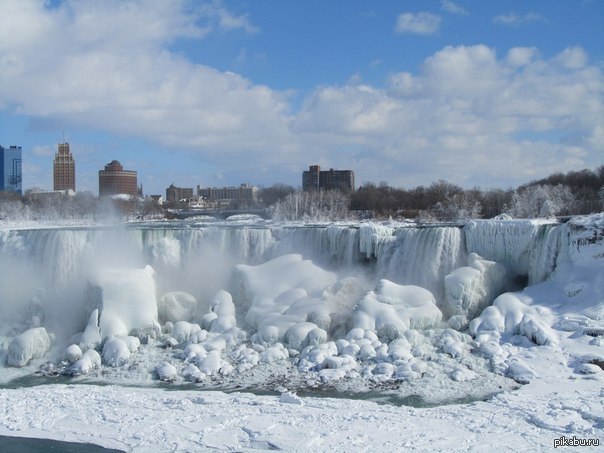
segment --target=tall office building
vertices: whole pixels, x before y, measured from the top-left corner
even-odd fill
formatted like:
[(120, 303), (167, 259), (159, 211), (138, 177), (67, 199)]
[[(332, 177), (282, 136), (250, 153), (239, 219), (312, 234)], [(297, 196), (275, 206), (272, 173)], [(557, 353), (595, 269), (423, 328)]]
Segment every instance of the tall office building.
[(22, 194), (22, 148), (19, 146), (11, 146), (7, 148), (0, 146), (0, 191), (10, 191)]
[(166, 201), (169, 203), (174, 203), (178, 202), (183, 199), (189, 199), (193, 198), (193, 188), (182, 188), (174, 186), (172, 183), (166, 190)]
[(75, 164), (68, 142), (58, 144), (58, 150), (55, 155), (54, 164), (54, 184), (53, 186), (55, 191), (62, 190), (67, 190), (69, 189), (75, 192)]
[(119, 161), (115, 160), (106, 165), (104, 169), (99, 171), (99, 197), (123, 194), (135, 196), (139, 195), (140, 193), (137, 183), (137, 171), (124, 170)]
[(304, 191), (323, 189), (328, 190), (332, 190), (355, 191), (355, 178), (354, 171), (350, 170), (337, 170), (331, 169), (327, 171), (321, 171), (320, 166), (318, 165), (309, 166), (309, 171), (304, 171), (302, 177), (302, 186)]

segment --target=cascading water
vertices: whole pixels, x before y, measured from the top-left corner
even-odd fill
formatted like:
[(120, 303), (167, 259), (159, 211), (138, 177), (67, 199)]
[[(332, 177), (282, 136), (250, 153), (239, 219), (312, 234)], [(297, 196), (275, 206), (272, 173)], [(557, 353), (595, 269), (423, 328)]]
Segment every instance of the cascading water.
[(477, 253), (486, 259), (504, 264), (513, 275), (526, 276), (530, 285), (544, 281), (555, 269), (557, 256), (565, 239), (562, 232), (564, 227), (551, 222), (535, 221), (492, 221), (471, 221), (464, 228), (466, 245), (469, 253)]
[(433, 292), (438, 304), (443, 297), (444, 277), (456, 268), (465, 266), (468, 252), (476, 252), (484, 257), (504, 264), (514, 273), (528, 275), (531, 285), (543, 281), (553, 271), (563, 239), (561, 226), (526, 222), (471, 222), (463, 228), (453, 227), (437, 227), (381, 226), (376, 224), (285, 227), (215, 226), (96, 228), (6, 231), (0, 235), (2, 306), (26, 307), (31, 297), (41, 292), (47, 300), (46, 312), (52, 316), (53, 304), (64, 309), (82, 303), (82, 292), (94, 272), (101, 268), (141, 268), (148, 264), (156, 270), (159, 292), (187, 290), (203, 301), (220, 289), (227, 287), (230, 274), (236, 264), (259, 264), (269, 259), (289, 253), (297, 253), (321, 266), (345, 274), (360, 266), (373, 282), (385, 278), (399, 284), (411, 284), (423, 287)]

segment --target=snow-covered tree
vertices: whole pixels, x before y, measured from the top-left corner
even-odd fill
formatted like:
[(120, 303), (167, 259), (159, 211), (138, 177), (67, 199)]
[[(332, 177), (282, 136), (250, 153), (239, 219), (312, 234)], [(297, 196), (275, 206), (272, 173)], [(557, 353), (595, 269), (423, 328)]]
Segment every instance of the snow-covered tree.
[(305, 220), (326, 221), (331, 220), (346, 219), (349, 215), (349, 198), (343, 193), (339, 191), (314, 191), (310, 192), (297, 192), (289, 194), (283, 199), (274, 204), (271, 208), (273, 218), (278, 221)]
[(567, 186), (559, 184), (554, 186), (550, 185), (538, 185), (526, 187), (522, 190), (518, 190), (513, 194), (511, 207), (509, 214), (517, 218), (551, 217), (571, 212), (575, 198), (570, 188)]

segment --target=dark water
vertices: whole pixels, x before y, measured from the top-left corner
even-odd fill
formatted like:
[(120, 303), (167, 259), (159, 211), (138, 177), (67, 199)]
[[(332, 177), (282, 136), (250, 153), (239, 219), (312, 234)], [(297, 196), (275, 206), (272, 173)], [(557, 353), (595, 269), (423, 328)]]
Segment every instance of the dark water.
[[(253, 387), (236, 385), (227, 385), (223, 382), (219, 383), (170, 383), (157, 381), (149, 385), (132, 384), (73, 377), (60, 375), (56, 376), (48, 376), (36, 374), (19, 377), (1, 385), (0, 388), (13, 389), (53, 384), (82, 385), (92, 385), (103, 386), (118, 385), (122, 387), (149, 388), (161, 389), (168, 391), (190, 390), (201, 391), (219, 391), (225, 393), (248, 393), (261, 396), (272, 396), (279, 397), (283, 392), (270, 385), (258, 385)], [(486, 401), (496, 395), (499, 391), (478, 395), (470, 395), (463, 397), (449, 399), (445, 401), (427, 401), (419, 395), (411, 394), (402, 394), (394, 388), (384, 388), (360, 391), (343, 391), (328, 387), (320, 388), (310, 388), (302, 386), (288, 386), (288, 390), (292, 391), (301, 397), (329, 398), (371, 401), (381, 405), (404, 406), (419, 408), (426, 408), (454, 404), (467, 404), (479, 401)], [(3, 453), (2, 447), (0, 453)]]
[(3, 453), (37, 453), (50, 452), (73, 453), (95, 453), (122, 452), (122, 450), (108, 449), (94, 444), (84, 443), (67, 442), (45, 439), (0, 436), (0, 451)]

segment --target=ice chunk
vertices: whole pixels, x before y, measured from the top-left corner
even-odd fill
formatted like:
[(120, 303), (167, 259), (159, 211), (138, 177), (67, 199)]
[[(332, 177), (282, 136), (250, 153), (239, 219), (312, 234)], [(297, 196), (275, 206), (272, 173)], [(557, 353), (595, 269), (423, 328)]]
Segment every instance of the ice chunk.
[(300, 350), (306, 346), (305, 341), (307, 336), (312, 330), (318, 328), (315, 324), (308, 322), (301, 322), (294, 325), (287, 330), (285, 337), (286, 344), (290, 347), (294, 349)]
[(505, 293), (498, 297), (492, 306), (486, 308), (481, 315), (470, 322), (470, 332), (475, 336), (482, 332), (496, 331), (513, 335), (523, 335), (538, 345), (557, 345), (556, 336), (550, 326), (545, 323), (548, 311), (543, 307), (535, 307), (528, 305), (530, 298), (519, 293)]
[(259, 362), (264, 363), (270, 363), (278, 361), (287, 359), (289, 355), (287, 350), (281, 343), (277, 343), (265, 349), (261, 354), (260, 353)]
[(178, 321), (191, 321), (196, 313), (197, 307), (197, 301), (194, 296), (186, 292), (179, 291), (165, 293), (158, 301), (158, 310), (159, 318), (164, 322), (168, 321), (174, 323)]
[(50, 348), (51, 340), (45, 328), (41, 327), (37, 327), (28, 330), (13, 338), (8, 347), (6, 361), (9, 366), (16, 367), (22, 367), (28, 364), (31, 360), (36, 359), (43, 358)]
[(201, 359), (197, 361), (197, 365), (200, 371), (207, 375), (213, 375), (218, 373), (223, 364), (220, 351), (218, 350), (213, 350), (208, 352), (206, 356)]
[(526, 384), (530, 382), (536, 375), (533, 369), (521, 359), (511, 359), (508, 364), (508, 368), (506, 374), (517, 382), (522, 384)]
[(282, 393), (279, 399), (279, 402), (282, 403), (298, 405), (302, 406), (304, 403), (302, 399), (298, 396), (295, 394), (291, 392), (284, 392), (286, 393)]

